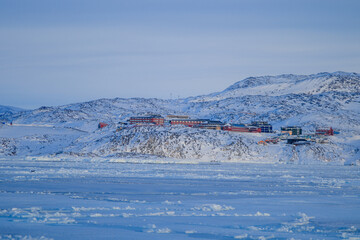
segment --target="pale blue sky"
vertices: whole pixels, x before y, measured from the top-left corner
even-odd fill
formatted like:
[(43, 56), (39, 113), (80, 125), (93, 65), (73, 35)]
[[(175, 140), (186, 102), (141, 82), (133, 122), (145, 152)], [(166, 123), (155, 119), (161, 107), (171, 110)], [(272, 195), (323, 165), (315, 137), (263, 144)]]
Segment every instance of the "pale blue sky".
[(0, 105), (10, 105), (28, 108), (33, 108), (45, 105), (59, 105), (102, 98), (125, 97), (154, 97), (163, 98), (192, 96), (223, 90), (233, 83), (249, 76), (270, 75), (287, 73), (304, 74), (339, 71), (360, 72), (360, 1), (356, 0), (184, 0), (141, 0), (137, 1), (77, 0), (0, 0)]

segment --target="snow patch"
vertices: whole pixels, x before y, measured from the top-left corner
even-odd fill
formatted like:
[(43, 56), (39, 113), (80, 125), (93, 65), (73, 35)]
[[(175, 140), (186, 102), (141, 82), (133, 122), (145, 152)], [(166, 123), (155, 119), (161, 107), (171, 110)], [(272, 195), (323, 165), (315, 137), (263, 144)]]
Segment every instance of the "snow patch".
[(203, 205), (192, 208), (192, 210), (201, 211), (209, 212), (214, 211), (228, 211), (236, 209), (232, 207), (231, 206), (215, 204), (203, 204)]

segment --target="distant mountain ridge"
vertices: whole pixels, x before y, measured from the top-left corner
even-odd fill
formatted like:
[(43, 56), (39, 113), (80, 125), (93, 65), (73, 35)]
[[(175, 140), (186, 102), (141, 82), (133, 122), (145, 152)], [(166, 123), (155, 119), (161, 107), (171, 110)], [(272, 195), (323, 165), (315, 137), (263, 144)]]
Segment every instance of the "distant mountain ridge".
[(309, 75), (302, 75), (286, 74), (275, 76), (270, 76), (250, 77), (235, 83), (224, 90), (224, 91), (203, 96), (195, 97), (194, 101), (207, 101), (216, 100), (234, 97), (253, 95), (278, 96), (290, 94), (318, 94), (328, 92), (351, 92), (355, 93), (360, 91), (360, 83), (359, 85), (360, 74), (355, 73), (337, 72), (333, 73), (321, 73)]
[[(46, 124), (50, 123), (67, 125), (71, 125), (75, 122), (102, 121), (114, 122), (127, 120), (130, 116), (153, 113), (165, 116), (169, 114), (179, 114), (230, 122), (249, 121), (256, 118), (268, 120), (274, 122), (283, 122), (297, 116), (309, 114), (334, 114), (339, 111), (341, 115), (350, 116), (352, 121), (358, 122), (353, 116), (346, 113), (355, 109), (360, 93), (360, 75), (356, 73), (334, 72), (336, 73), (321, 73), (309, 75), (299, 75), (287, 74), (275, 76), (251, 77), (235, 83), (221, 92), (201, 96), (175, 100), (171, 100), (136, 98), (127, 99), (123, 98), (93, 100), (88, 102), (71, 104), (58, 107), (42, 107), (34, 110), (22, 111), (7, 111), (5, 115), (0, 112), (0, 119), (10, 119), (15, 122), (22, 123), (41, 123)], [(300, 117), (298, 122), (290, 121), (296, 124), (302, 124)], [(351, 104), (351, 108), (347, 105)]]
[[(339, 72), (329, 73), (325, 72), (316, 74), (308, 75), (304, 75), (284, 74), (276, 76), (272, 76), (250, 77), (245, 79), (241, 81), (237, 82), (223, 91), (233, 90), (239, 88), (250, 88), (256, 86), (262, 85), (266, 85), (280, 83), (287, 83), (292, 84), (298, 87), (298, 84), (303, 83), (318, 83), (315, 85), (307, 86), (314, 89), (315, 91), (314, 87), (324, 85), (336, 85), (334, 84), (339, 83), (334, 89), (343, 91), (346, 90), (354, 90), (358, 92), (359, 88), (355, 89), (348, 89), (354, 86), (360, 87), (356, 81), (360, 78), (360, 74), (354, 73), (349, 73), (343, 72), (337, 71)], [(303, 93), (308, 89), (301, 88), (301, 90), (305, 90)], [(320, 81), (325, 80), (324, 83)], [(327, 80), (331, 80), (328, 83)], [(344, 83), (346, 84), (339, 84)]]
[(360, 75), (356, 73), (334, 72), (336, 73), (321, 73), (309, 75), (299, 75), (287, 74), (275, 76), (250, 77), (235, 83), (221, 92), (195, 97), (173, 100), (134, 98), (127, 99), (123, 98), (107, 99), (102, 99), (56, 107), (43, 107), (33, 110), (24, 111), (14, 110), (0, 113), (0, 119), (9, 119), (21, 123), (60, 123), (65, 124), (82, 121), (105, 121), (114, 122), (127, 120), (130, 116), (153, 113), (165, 116), (169, 114), (179, 114), (224, 121), (248, 121), (255, 118), (259, 118), (277, 122), (292, 118), (296, 116), (312, 113), (318, 114), (322, 112), (328, 114), (335, 113), (339, 111), (350, 111), (347, 105), (352, 103), (351, 109), (356, 108), (357, 100), (360, 95)]
[(0, 114), (10, 113), (14, 113), (22, 111), (24, 111), (24, 109), (16, 107), (8, 106), (0, 105)]

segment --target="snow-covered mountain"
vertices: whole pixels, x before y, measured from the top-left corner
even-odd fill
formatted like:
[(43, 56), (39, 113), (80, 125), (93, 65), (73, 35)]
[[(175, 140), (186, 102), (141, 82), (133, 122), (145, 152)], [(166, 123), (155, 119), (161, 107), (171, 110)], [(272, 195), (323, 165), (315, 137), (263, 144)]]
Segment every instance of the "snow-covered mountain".
[(333, 73), (321, 73), (310, 75), (299, 75), (287, 74), (275, 76), (249, 77), (232, 85), (223, 91), (205, 96), (196, 98), (197, 101), (207, 101), (238, 97), (253, 95), (272, 96), (279, 96), (291, 94), (319, 94), (329, 92), (359, 92), (360, 90), (359, 82), (360, 75), (356, 73), (335, 72)]
[[(307, 75), (294, 75), (290, 74), (275, 76), (250, 77), (236, 83), (220, 92), (201, 96), (175, 100), (170, 100), (135, 98), (127, 99), (122, 98), (102, 99), (56, 107), (43, 107), (29, 111), (0, 112), (0, 119), (14, 122), (14, 127), (24, 124), (41, 128), (52, 126), (56, 131), (44, 134), (40, 131), (35, 134), (37, 140), (28, 140), (34, 138), (34, 134), (12, 137), (8, 125), (0, 129), (0, 147), (1, 155), (38, 156), (42, 155), (61, 156), (66, 155), (88, 157), (117, 157), (140, 156), (144, 158), (151, 156), (181, 159), (191, 159), (239, 161), (319, 161), (353, 162), (360, 159), (360, 75), (356, 73), (336, 72)], [(277, 131), (283, 125), (301, 125), (305, 132), (311, 133), (318, 127), (333, 127), (342, 133), (331, 138), (329, 144), (305, 146), (294, 148), (285, 144), (270, 146), (257, 146), (257, 141), (266, 138), (267, 134), (241, 134), (185, 128), (164, 127), (152, 128), (145, 127), (115, 132), (117, 122), (126, 121), (131, 115), (160, 114), (164, 116), (171, 114), (188, 115), (195, 118), (206, 118), (231, 123), (249, 122), (253, 120), (262, 120), (269, 121)], [(101, 120), (110, 124), (107, 128), (98, 130), (97, 125)], [(31, 146), (34, 142), (43, 146), (42, 150)], [(62, 133), (61, 129), (66, 129), (67, 135)], [(18, 151), (14, 152), (14, 146)]]
[(23, 111), (25, 110), (20, 108), (9, 106), (0, 105), (0, 115), (4, 115), (11, 114)]
[(211, 94), (192, 98), (189, 101), (189, 110), (192, 112), (198, 112), (205, 116), (230, 121), (248, 121), (252, 119), (262, 119), (267, 120), (278, 126), (287, 124), (302, 125), (306, 128), (311, 129), (321, 126), (334, 126), (344, 131), (348, 131), (359, 130), (360, 123), (358, 114), (360, 110), (360, 75), (355, 73), (334, 72), (336, 73), (322, 73), (311, 75), (287, 75), (256, 77), (250, 77), (238, 82), (221, 92)]

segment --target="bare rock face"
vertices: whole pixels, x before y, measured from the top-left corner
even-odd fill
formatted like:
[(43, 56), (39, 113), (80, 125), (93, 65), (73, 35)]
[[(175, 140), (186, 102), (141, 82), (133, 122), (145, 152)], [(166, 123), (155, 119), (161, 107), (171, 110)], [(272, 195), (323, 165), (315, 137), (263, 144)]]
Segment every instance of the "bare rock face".
[(6, 156), (15, 156), (17, 153), (17, 148), (15, 142), (15, 140), (11, 138), (0, 138), (0, 157), (1, 155)]
[[(121, 153), (133, 153), (145, 155), (153, 155), (161, 157), (166, 157), (182, 159), (226, 160), (230, 160), (246, 158), (250, 157), (249, 143), (245, 143), (239, 134), (235, 135), (227, 132), (211, 130), (203, 130), (184, 127), (155, 127), (153, 126), (149, 127), (144, 126), (125, 129), (112, 135), (108, 135), (96, 140), (92, 146), (88, 147), (93, 143), (85, 141), (77, 145), (82, 147), (76, 151), (85, 152), (92, 148), (92, 152), (101, 155), (111, 156)], [(95, 143), (104, 142), (109, 143), (103, 145)]]

